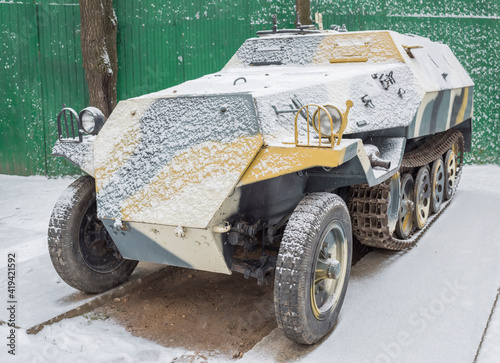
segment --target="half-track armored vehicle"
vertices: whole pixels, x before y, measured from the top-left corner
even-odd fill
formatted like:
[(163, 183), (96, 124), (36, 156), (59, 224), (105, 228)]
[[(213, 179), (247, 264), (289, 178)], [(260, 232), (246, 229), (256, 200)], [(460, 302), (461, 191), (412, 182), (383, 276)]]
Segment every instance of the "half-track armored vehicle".
[(57, 118), (59, 137), (52, 154), (66, 158), (88, 174), (75, 181), (62, 195), (53, 210), (48, 233), (49, 250), (54, 267), (65, 282), (79, 290), (97, 294), (125, 281), (140, 260), (225, 274), (239, 272), (261, 284), (274, 281), (275, 314), (279, 326), (290, 339), (312, 345), (333, 328), (346, 293), (351, 266), (353, 237), (365, 245), (395, 250), (411, 248), (452, 199), (460, 174), (464, 152), (470, 148), (473, 107), (473, 82), (447, 46), (419, 36), (388, 31), (347, 32), (343, 29), (320, 31), (308, 28), (280, 31), (274, 25), (273, 30), (260, 32), (259, 37), (246, 40), (224, 68), (218, 72), (154, 93), (119, 102), (107, 121), (99, 110), (89, 107), (78, 113), (65, 107)]

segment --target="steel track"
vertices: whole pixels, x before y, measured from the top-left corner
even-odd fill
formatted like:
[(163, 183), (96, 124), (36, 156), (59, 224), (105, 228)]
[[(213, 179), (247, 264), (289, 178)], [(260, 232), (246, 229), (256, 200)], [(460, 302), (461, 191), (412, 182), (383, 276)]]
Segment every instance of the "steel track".
[(457, 170), (452, 198), (443, 203), (438, 213), (431, 215), (422, 229), (414, 231), (408, 239), (402, 240), (394, 237), (388, 226), (388, 210), (390, 190), (390, 179), (376, 186), (370, 187), (366, 184), (357, 185), (350, 188), (349, 209), (352, 221), (353, 235), (364, 245), (393, 250), (402, 250), (413, 247), (428, 229), (449, 205), (453, 199), (457, 187), (461, 177), (463, 161), (464, 145), (463, 135), (459, 131), (453, 130), (448, 131), (434, 135), (421, 146), (405, 154), (399, 172), (402, 174), (431, 163), (446, 153), (454, 144), (458, 144)]

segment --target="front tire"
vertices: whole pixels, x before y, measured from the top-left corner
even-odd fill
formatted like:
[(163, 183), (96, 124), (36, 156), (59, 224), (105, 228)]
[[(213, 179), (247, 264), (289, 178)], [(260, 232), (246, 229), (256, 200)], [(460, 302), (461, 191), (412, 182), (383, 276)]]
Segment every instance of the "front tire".
[(278, 257), (275, 279), (274, 292), (275, 311), (278, 324), (288, 338), (303, 344), (314, 344), (332, 329), (338, 317), (346, 292), (351, 268), (352, 250), (352, 232), (349, 213), (344, 201), (337, 195), (326, 193), (315, 193), (307, 196), (299, 203), (292, 215), (285, 230)]
[(124, 282), (134, 270), (139, 262), (123, 259), (96, 213), (96, 204), (95, 183), (93, 178), (89, 176), (83, 176), (71, 184), (60, 197), (53, 210), (49, 224), (48, 237), (49, 254), (55, 269), (61, 278), (69, 285), (79, 290), (90, 293), (97, 293), (105, 291)]

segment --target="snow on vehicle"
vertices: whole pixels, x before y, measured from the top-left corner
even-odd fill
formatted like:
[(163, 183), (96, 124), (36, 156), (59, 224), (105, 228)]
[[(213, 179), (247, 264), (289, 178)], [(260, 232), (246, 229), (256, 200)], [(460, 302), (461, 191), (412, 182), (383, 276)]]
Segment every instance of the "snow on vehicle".
[(396, 250), (413, 246), (425, 229), (448, 204), (458, 181), (464, 151), (470, 149), (473, 106), (473, 82), (447, 46), (422, 37), (387, 31), (347, 32), (343, 29), (322, 31), (305, 28), (279, 31), (275, 28), (246, 41), (221, 71), (154, 93), (120, 102), (106, 122), (100, 110), (87, 108), (79, 114), (65, 107), (58, 116), (59, 137), (52, 154), (65, 157), (89, 174), (73, 182), (54, 207), (49, 229), (49, 250), (55, 269), (69, 285), (86, 292), (100, 292), (120, 284), (131, 274), (139, 260), (227, 274), (237, 271), (266, 284), (274, 273), (275, 312), (278, 323), (288, 337), (303, 344), (314, 344), (333, 328), (345, 296), (350, 273), (353, 236), (366, 245)]

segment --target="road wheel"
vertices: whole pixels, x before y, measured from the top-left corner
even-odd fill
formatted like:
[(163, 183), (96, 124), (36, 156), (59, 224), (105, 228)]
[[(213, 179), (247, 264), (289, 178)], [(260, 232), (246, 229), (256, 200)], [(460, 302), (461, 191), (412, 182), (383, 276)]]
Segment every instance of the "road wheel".
[(397, 236), (403, 240), (409, 238), (413, 229), (414, 221), (413, 213), (414, 211), (414, 180), (411, 174), (407, 173), (401, 177), (401, 197), (400, 210), (398, 222), (396, 226), (396, 232)]
[(351, 266), (352, 248), (352, 232), (349, 213), (344, 201), (337, 195), (326, 193), (315, 193), (307, 196), (299, 203), (292, 215), (285, 230), (280, 248), (275, 276), (274, 295), (276, 317), (279, 326), (290, 339), (303, 344), (314, 344), (332, 329), (336, 321), (346, 293)]
[(391, 178), (390, 182), (390, 186), (391, 186), (387, 204), (387, 214), (388, 218), (387, 223), (391, 234), (394, 232), (397, 225), (400, 210), (401, 200), (401, 180), (399, 172)]
[(452, 149), (451, 149), (446, 152), (444, 160), (445, 166), (444, 164), (445, 174), (445, 180), (444, 197), (446, 200), (450, 199), (453, 195), (455, 188), (455, 182), (457, 165), (456, 160), (456, 155)]
[(441, 208), (442, 203), (444, 199), (445, 177), (442, 158), (439, 158), (433, 162), (431, 173), (431, 184), (432, 188), (431, 193), (431, 213), (437, 213)]
[(138, 262), (123, 259), (101, 221), (97, 218), (95, 188), (95, 183), (93, 178), (89, 176), (84, 176), (72, 183), (61, 195), (53, 210), (49, 224), (48, 239), (49, 253), (54, 267), (59, 275), (66, 283), (75, 288), (88, 293), (97, 293), (102, 292), (120, 284), (132, 273)]
[(431, 192), (430, 172), (429, 171), (429, 167), (425, 166), (420, 168), (415, 179), (414, 193), (415, 197), (415, 224), (418, 229), (422, 229), (425, 225), (430, 214)]

